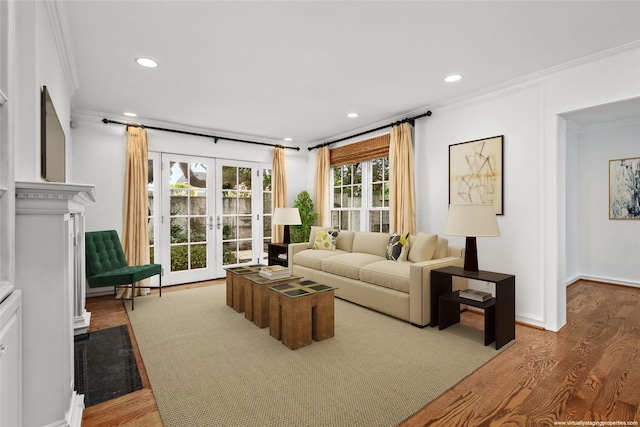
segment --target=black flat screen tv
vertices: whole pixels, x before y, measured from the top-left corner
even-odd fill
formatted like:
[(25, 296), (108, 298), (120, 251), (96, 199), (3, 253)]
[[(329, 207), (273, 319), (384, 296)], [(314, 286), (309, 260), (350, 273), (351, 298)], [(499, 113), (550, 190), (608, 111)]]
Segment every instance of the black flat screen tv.
[(42, 176), (46, 181), (55, 182), (65, 182), (65, 171), (66, 167), (65, 162), (66, 155), (65, 144), (65, 135), (61, 124), (46, 86), (43, 85), (41, 95), (41, 172)]

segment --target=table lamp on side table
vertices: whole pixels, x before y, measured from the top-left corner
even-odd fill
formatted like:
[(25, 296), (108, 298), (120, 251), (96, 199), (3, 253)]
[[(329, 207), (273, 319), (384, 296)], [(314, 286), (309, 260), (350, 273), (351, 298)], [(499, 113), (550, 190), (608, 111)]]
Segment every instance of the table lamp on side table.
[(456, 236), (466, 236), (464, 271), (478, 271), (476, 237), (497, 237), (501, 235), (499, 229), (495, 211), (493, 204), (465, 204), (463, 205), (450, 205), (447, 220), (445, 227), (444, 234)]
[(289, 225), (300, 225), (302, 224), (298, 208), (276, 208), (273, 214), (272, 221), (272, 225), (284, 225), (284, 234), (283, 243), (288, 244), (290, 243), (290, 232)]

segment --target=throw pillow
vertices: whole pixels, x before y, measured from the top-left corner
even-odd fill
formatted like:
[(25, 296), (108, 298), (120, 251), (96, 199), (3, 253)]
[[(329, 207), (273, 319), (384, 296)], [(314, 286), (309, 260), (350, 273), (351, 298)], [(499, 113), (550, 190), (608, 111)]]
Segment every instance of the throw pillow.
[(331, 227), (325, 227), (311, 226), (310, 231), (308, 246), (308, 248), (313, 249), (316, 237), (316, 233), (319, 229), (320, 230), (330, 231), (334, 229)]
[(409, 242), (409, 233), (404, 234), (392, 234), (389, 239), (386, 252), (386, 260), (402, 261), (406, 261), (408, 252)]
[(408, 260), (415, 263), (418, 262), (428, 261), (432, 259), (437, 244), (438, 236), (434, 234), (427, 234), (419, 232), (412, 241), (410, 250), (408, 254)]
[(338, 236), (339, 232), (338, 230), (332, 230), (328, 231), (322, 230), (317, 230), (313, 248), (315, 250), (326, 250), (335, 251), (336, 245), (336, 240)]

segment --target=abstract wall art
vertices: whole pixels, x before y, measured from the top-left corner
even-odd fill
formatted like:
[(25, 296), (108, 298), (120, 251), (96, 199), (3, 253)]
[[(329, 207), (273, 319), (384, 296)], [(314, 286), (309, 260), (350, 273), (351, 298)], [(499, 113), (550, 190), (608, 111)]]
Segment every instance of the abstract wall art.
[(609, 161), (609, 219), (640, 219), (640, 157), (635, 158), (617, 159)]
[(484, 204), (493, 203), (497, 214), (502, 216), (503, 212), (503, 135), (456, 144), (449, 145), (449, 204)]

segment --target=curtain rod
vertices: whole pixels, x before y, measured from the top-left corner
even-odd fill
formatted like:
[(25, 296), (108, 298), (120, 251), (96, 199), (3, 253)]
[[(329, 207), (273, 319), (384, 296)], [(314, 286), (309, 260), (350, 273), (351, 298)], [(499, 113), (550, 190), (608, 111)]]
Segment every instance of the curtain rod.
[(414, 127), (415, 120), (423, 117), (427, 117), (432, 115), (432, 111), (427, 111), (426, 113), (398, 121), (382, 126), (355, 134), (335, 140), (316, 145), (316, 146), (308, 148), (309, 151), (326, 146), (349, 139), (360, 136), (380, 130), (405, 123), (409, 123)]
[(105, 118), (101, 121), (105, 124), (117, 124), (121, 125), (144, 128), (177, 133), (195, 136), (205, 137), (214, 139), (214, 143), (218, 143), (218, 140), (223, 140), (246, 143), (265, 146), (278, 147), (299, 151), (300, 147), (283, 146), (283, 145), (261, 142), (218, 136), (199, 133), (179, 130), (167, 128), (144, 125), (144, 124), (121, 122)]

